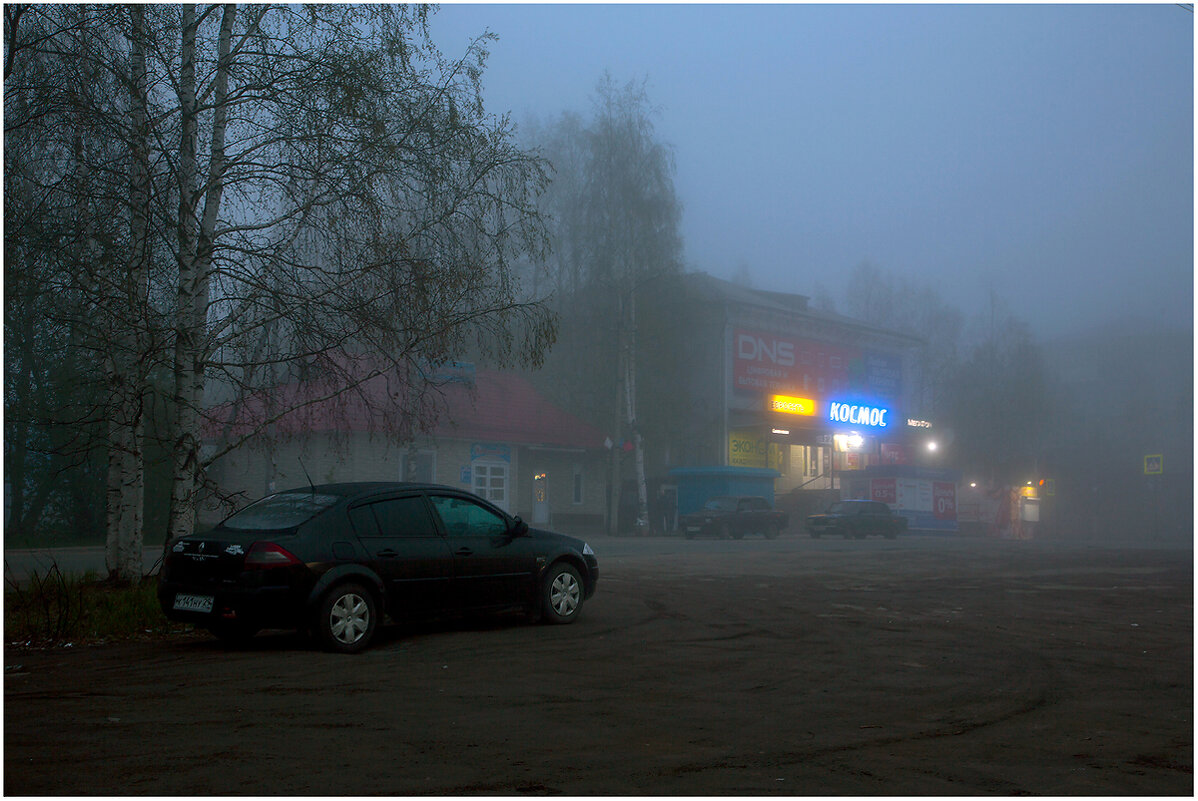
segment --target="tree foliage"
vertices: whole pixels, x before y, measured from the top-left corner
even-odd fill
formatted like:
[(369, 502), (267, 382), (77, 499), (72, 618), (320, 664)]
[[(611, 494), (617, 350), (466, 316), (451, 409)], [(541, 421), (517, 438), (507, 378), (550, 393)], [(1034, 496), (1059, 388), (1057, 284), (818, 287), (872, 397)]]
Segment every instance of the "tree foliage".
[(992, 296), (989, 310), (973, 320), (972, 343), (967, 356), (956, 367), (950, 385), (950, 421), (956, 433), (953, 445), (956, 464), (984, 471), (990, 481), (1000, 484), (1024, 483), (1042, 456), (1044, 425), (1050, 411), (1042, 353), (1028, 326)]
[[(638, 376), (637, 299), (641, 288), (659, 276), (677, 274), (681, 269), (680, 204), (673, 185), (674, 163), (671, 148), (659, 139), (652, 124), (656, 114), (643, 83), (618, 84), (607, 74), (597, 84), (589, 119), (567, 113), (532, 137), (554, 166), (554, 180), (542, 206), (550, 223), (553, 259), (545, 264), (555, 304), (562, 320), (561, 341), (548, 363), (552, 394), (610, 433), (616, 444), (625, 436), (633, 442), (640, 519), (645, 517), (644, 432), (638, 413)], [(622, 476), (619, 448), (613, 450), (609, 520), (615, 522)]]
[[(223, 452), (269, 429), (270, 421), (215, 449), (201, 449), (209, 402), (276, 393), (281, 384), (319, 374), (334, 397), (386, 372), (405, 390), (404, 416), (388, 418), (385, 433), (402, 439), (435, 413), (422, 377), (468, 348), (499, 363), (537, 363), (554, 337), (554, 316), (543, 303), (525, 298), (511, 266), (543, 255), (547, 239), (535, 201), (548, 180), (542, 161), (515, 146), (511, 122), (485, 112), (479, 91), (490, 37), (476, 39), (460, 58), (445, 58), (428, 40), (430, 7), (348, 5), (148, 6), (6, 6), (5, 100), (6, 276), (19, 291), (6, 297), (6, 330), (20, 346), (6, 362), (6, 376), (30, 376), (27, 383), (6, 380), (6, 411), (17, 411), (6, 430), (6, 461), (19, 460), (32, 443), (48, 456), (67, 454), (49, 443), (51, 431), (85, 432), (73, 454), (109, 453), (109, 530), (140, 528), (139, 475), (143, 472), (146, 410), (162, 399), (164, 447), (172, 453), (171, 537), (190, 532), (207, 466)], [(82, 372), (53, 382), (32, 373), (48, 354)], [(23, 491), (40, 485), (27, 471), (19, 479)]]

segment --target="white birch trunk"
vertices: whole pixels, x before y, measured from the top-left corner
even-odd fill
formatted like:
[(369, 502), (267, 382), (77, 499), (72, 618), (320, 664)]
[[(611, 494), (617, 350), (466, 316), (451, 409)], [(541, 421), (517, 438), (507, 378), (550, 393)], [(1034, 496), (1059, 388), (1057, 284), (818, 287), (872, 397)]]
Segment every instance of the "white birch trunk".
[(218, 49), (211, 151), (203, 219), (197, 219), (199, 199), (196, 183), (196, 152), (198, 133), (195, 74), (196, 28), (194, 7), (184, 6), (180, 99), (183, 123), (183, 137), (180, 150), (181, 197), (179, 219), (179, 281), (174, 368), (177, 433), (173, 451), (173, 480), (167, 539), (189, 535), (194, 530), (200, 477), (201, 413), (207, 355), (206, 344), (209, 285), (216, 226), (224, 185), (225, 163), (224, 142), (227, 123), (227, 104), (232, 32), (236, 16), (236, 5), (224, 6)]
[(635, 375), (636, 371), (636, 347), (637, 339), (635, 293), (630, 291), (629, 310), (630, 327), (627, 345), (625, 391), (628, 424), (633, 437), (638, 500), (637, 516), (635, 528), (637, 534), (647, 534), (649, 526), (647, 496), (647, 484), (645, 474), (643, 440), (637, 418), (636, 391)]
[(148, 295), (148, 222), (149, 186), (147, 114), (147, 81), (144, 42), (144, 6), (134, 6), (130, 8), (131, 124), (131, 170), (130, 174), (131, 238), (130, 260), (126, 272), (125, 297), (116, 300), (132, 318), (116, 322), (110, 369), (112, 415), (110, 419), (109, 470), (107, 491), (108, 521), (106, 560), (110, 579), (125, 582), (139, 581), (142, 576), (142, 547), (144, 540), (144, 453), (143, 449), (145, 376), (141, 356), (146, 350), (144, 317)]

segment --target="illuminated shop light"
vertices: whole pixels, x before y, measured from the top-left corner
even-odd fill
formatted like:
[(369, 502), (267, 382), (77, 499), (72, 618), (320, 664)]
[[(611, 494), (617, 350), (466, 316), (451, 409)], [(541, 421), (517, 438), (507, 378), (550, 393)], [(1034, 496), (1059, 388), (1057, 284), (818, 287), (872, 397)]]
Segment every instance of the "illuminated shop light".
[(833, 438), (836, 449), (842, 452), (860, 450), (864, 443), (864, 438), (859, 434), (854, 432), (850, 434), (836, 434)]
[(789, 435), (790, 431), (787, 429), (773, 428), (772, 431), (773, 434), (785, 435)]
[(767, 401), (767, 409), (770, 411), (790, 414), (811, 416), (816, 414), (816, 402), (812, 399), (781, 395), (770, 395)]

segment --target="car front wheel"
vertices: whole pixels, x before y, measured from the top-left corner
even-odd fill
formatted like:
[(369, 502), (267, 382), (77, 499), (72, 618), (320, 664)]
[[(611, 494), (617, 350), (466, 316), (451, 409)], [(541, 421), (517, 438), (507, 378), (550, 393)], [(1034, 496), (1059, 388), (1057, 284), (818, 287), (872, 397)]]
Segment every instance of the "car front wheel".
[(321, 643), (328, 650), (343, 653), (356, 653), (366, 649), (375, 632), (378, 618), (377, 604), (371, 592), (358, 584), (349, 583), (336, 587), (325, 595), (320, 605), (314, 627), (314, 632)]
[(571, 623), (576, 619), (583, 603), (583, 586), (579, 571), (569, 564), (559, 563), (550, 568), (544, 583), (542, 596), (545, 618), (551, 622), (561, 624)]

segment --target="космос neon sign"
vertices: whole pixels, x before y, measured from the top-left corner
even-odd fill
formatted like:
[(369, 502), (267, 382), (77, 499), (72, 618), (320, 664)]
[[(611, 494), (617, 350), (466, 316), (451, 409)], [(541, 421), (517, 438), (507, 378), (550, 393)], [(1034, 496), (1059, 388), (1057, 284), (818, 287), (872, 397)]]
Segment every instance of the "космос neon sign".
[(884, 427), (888, 425), (886, 417), (890, 409), (878, 407), (838, 402), (833, 402), (829, 404), (828, 420), (832, 422), (848, 423), (861, 426)]

